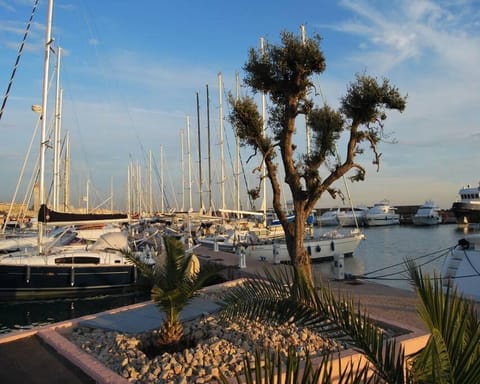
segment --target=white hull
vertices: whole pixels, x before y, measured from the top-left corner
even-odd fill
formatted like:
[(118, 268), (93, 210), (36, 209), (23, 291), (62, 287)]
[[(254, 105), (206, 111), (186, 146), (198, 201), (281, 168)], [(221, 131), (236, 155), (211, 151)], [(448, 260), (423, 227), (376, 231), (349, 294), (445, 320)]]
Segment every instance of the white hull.
[(367, 214), (366, 221), (367, 225), (370, 226), (382, 226), (395, 225), (400, 223), (399, 216), (400, 215), (388, 216), (368, 216)]
[[(334, 231), (319, 238), (313, 239), (305, 239), (304, 246), (313, 261), (331, 260), (335, 255), (342, 254), (350, 257), (364, 238), (363, 234), (358, 232), (351, 234), (344, 235)], [(286, 262), (290, 261), (290, 259), (285, 241), (281, 242), (273, 242), (266, 244), (256, 244), (247, 246), (246, 253), (252, 257), (274, 263)], [(274, 246), (276, 247), (277, 255), (274, 254)]]
[(338, 217), (339, 225), (343, 227), (352, 227), (361, 226), (364, 224), (365, 218), (363, 217), (358, 217), (356, 218), (352, 216), (348, 216), (344, 215), (346, 216), (340, 216)]
[(321, 226), (338, 226), (339, 222), (337, 216), (338, 212), (341, 212), (338, 210), (331, 210), (322, 214), (317, 220), (318, 225)]
[(376, 204), (371, 208), (367, 211), (365, 218), (367, 226), (383, 226), (400, 224), (400, 215), (395, 213), (395, 208), (390, 207), (389, 203), (387, 201), (383, 201)]
[(443, 265), (441, 274), (444, 287), (451, 286), (455, 287), (464, 297), (472, 299), (476, 301), (480, 301), (480, 274), (477, 272), (480, 271), (480, 235), (470, 235), (465, 239), (460, 240), (459, 243), (464, 242), (455, 247), (449, 254), (445, 260)]
[(414, 225), (424, 225), (428, 226), (429, 225), (435, 225), (439, 224), (443, 221), (442, 220), (440, 216), (416, 216), (416, 215), (412, 217), (412, 221)]
[(366, 213), (367, 209), (355, 209), (355, 212), (349, 211), (343, 211), (337, 214), (337, 218), (340, 226), (345, 227), (356, 227), (365, 225)]
[(416, 213), (412, 218), (413, 225), (436, 225), (442, 223), (442, 218), (439, 213), (439, 209), (437, 205), (432, 201), (427, 201), (421, 206), (420, 206)]

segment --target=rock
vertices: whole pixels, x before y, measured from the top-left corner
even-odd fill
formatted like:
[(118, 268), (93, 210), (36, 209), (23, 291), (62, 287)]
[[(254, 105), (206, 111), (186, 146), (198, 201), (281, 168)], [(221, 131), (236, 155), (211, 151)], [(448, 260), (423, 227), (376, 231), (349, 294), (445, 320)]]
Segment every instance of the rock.
[(311, 355), (319, 354), (326, 348), (341, 348), (335, 341), (322, 339), (319, 335), (306, 329), (298, 329), (294, 324), (284, 325), (267, 325), (249, 321), (233, 322), (229, 324), (220, 324), (215, 316), (204, 316), (185, 323), (185, 334), (195, 338), (199, 342), (196, 346), (175, 354), (165, 353), (152, 359), (148, 358), (141, 349), (143, 345), (147, 346), (159, 331), (148, 332), (135, 336), (109, 331), (79, 327), (73, 330), (70, 336), (72, 342), (95, 357), (111, 369), (138, 384), (145, 383), (205, 383), (222, 374), (230, 378), (243, 371), (244, 358), (248, 352), (250, 364), (253, 360), (253, 353), (257, 347), (267, 346), (272, 350), (280, 350), (286, 356), (289, 346), (297, 347), (303, 356), (307, 352)]

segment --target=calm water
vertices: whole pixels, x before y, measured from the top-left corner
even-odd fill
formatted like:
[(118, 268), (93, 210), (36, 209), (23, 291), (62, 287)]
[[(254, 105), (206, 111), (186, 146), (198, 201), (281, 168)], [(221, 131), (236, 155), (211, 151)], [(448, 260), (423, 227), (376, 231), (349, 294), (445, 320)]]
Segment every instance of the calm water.
[[(409, 285), (402, 271), (404, 269), (403, 262), (406, 258), (416, 259), (418, 265), (423, 264), (424, 271), (432, 273), (440, 268), (447, 248), (452, 247), (466, 234), (454, 224), (429, 227), (419, 227), (400, 225), (384, 227), (364, 228), (366, 239), (359, 246), (353, 256), (345, 259), (345, 273), (368, 276), (383, 284), (410, 290)], [(98, 296), (90, 298), (24, 302), (0, 302), (0, 334), (19, 329), (26, 329), (36, 326), (70, 319), (144, 301), (149, 299), (148, 294), (128, 294), (130, 295)], [(313, 264), (314, 268), (333, 275), (333, 266), (331, 262)]]
[(39, 301), (19, 302), (0, 302), (0, 334), (8, 333), (14, 330), (24, 329), (28, 329), (33, 327), (66, 320), (80, 317), (86, 315), (145, 301), (149, 299), (149, 295), (144, 293), (132, 293), (120, 295), (106, 295), (77, 299), (63, 299)]
[[(423, 271), (432, 275), (435, 271), (439, 273), (448, 248), (453, 247), (466, 233), (455, 224), (446, 224), (427, 227), (420, 227), (405, 225), (363, 228), (366, 238), (359, 246), (352, 257), (345, 258), (345, 273), (356, 275), (365, 275), (374, 281), (383, 284), (404, 289), (411, 289), (404, 273), (405, 268), (403, 261), (408, 258), (415, 260), (417, 265), (421, 266)], [(313, 268), (334, 276), (333, 262), (315, 264)]]

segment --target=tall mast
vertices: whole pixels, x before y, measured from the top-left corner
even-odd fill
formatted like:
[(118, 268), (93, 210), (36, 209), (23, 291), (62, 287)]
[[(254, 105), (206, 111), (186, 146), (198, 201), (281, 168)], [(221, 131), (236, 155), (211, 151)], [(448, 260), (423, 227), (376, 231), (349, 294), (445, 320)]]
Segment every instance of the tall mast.
[(203, 185), (202, 171), (201, 152), (201, 140), (200, 119), (200, 114), (199, 95), (197, 91), (196, 95), (197, 107), (197, 120), (198, 142), (198, 147), (199, 169), (199, 204), (200, 202), (199, 210), (202, 211), (204, 210), (204, 205), (202, 193)]
[(114, 206), (114, 195), (113, 180), (113, 176), (111, 177), (110, 190), (110, 211), (113, 212)]
[(219, 127), (220, 143), (221, 165), (221, 209), (225, 209), (225, 171), (224, 148), (224, 136), (223, 113), (223, 107), (222, 90), (223, 86), (222, 85), (222, 76), (221, 71), (218, 75), (218, 83), (219, 91), (218, 89), (219, 99)]
[(160, 158), (161, 178), (161, 212), (164, 213), (164, 203), (165, 199), (164, 192), (164, 178), (163, 159), (163, 145), (160, 145)]
[(140, 216), (143, 208), (142, 204), (143, 200), (142, 195), (143, 191), (142, 190), (142, 175), (140, 165), (137, 161), (136, 168), (135, 176), (136, 178), (136, 191), (135, 195), (136, 205), (136, 211)]
[(89, 211), (89, 198), (90, 180), (88, 177), (86, 185), (86, 199), (85, 197), (86, 205), (86, 212), (88, 215)]
[[(41, 113), (40, 117), (41, 121), (40, 147), (39, 162), (40, 175), (39, 176), (39, 200), (40, 206), (46, 203), (45, 194), (45, 158), (47, 146), (46, 137), (46, 115), (48, 96), (49, 69), (50, 53), (50, 46), (52, 42), (51, 34), (53, 10), (53, 0), (48, 0), (47, 19), (45, 41), (44, 70), (43, 77), (42, 103), (41, 108)], [(41, 255), (43, 252), (43, 224), (40, 220), (38, 224), (38, 250)]]
[[(241, 168), (240, 159), (240, 143), (239, 136), (237, 132), (235, 132), (236, 140), (236, 195), (237, 193), (236, 200), (237, 198), (236, 207), (237, 211), (240, 211), (241, 209), (240, 197), (241, 193), (240, 182)], [(236, 100), (240, 99), (239, 98), (239, 75), (237, 71), (236, 76)]]
[(209, 93), (208, 83), (206, 86), (207, 109), (207, 127), (208, 161), (208, 183), (209, 205), (209, 212), (211, 213), (213, 208), (212, 199), (212, 186), (211, 163), (211, 149), (210, 126), (210, 113), (209, 108), (210, 104)]
[(187, 115), (187, 134), (188, 166), (188, 180), (189, 202), (189, 211), (193, 209), (192, 192), (192, 165), (191, 152), (190, 131), (190, 117), (191, 116)]
[(149, 214), (151, 215), (153, 212), (153, 191), (152, 172), (152, 157), (153, 157), (151, 149), (149, 151)]
[[(263, 192), (262, 209), (264, 216), (264, 223), (266, 223), (267, 198), (266, 183), (266, 174), (265, 159), (262, 159), (262, 184)], [(266, 96), (263, 90), (261, 94), (262, 112), (262, 133), (264, 137), (266, 133)], [(262, 56), (263, 56), (265, 52), (264, 41), (263, 36), (260, 40), (260, 48)]]
[(184, 132), (183, 128), (181, 129), (180, 130), (181, 152), (181, 202), (181, 211), (184, 212), (185, 208), (185, 186), (184, 157)]
[(130, 162), (127, 169), (127, 211), (129, 215), (131, 215), (133, 211), (132, 209), (131, 202), (131, 198), (132, 192), (131, 194), (132, 186), (132, 182), (131, 184), (132, 178), (132, 166), (131, 162)]
[(58, 211), (59, 207), (60, 185), (60, 144), (61, 134), (60, 130), (61, 112), (61, 101), (60, 78), (60, 68), (62, 48), (58, 47), (57, 51), (56, 60), (56, 98), (55, 109), (54, 132), (54, 144), (53, 167), (53, 209)]
[(70, 142), (69, 133), (67, 130), (65, 140), (65, 152), (64, 175), (64, 196), (63, 200), (64, 204), (64, 211), (66, 212), (70, 210)]

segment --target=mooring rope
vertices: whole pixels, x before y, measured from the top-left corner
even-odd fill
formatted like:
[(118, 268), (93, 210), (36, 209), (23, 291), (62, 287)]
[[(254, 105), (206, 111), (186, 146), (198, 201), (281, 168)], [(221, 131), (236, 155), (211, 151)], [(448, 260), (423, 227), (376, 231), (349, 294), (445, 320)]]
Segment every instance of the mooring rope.
[(32, 22), (38, 4), (38, 0), (35, 1), (31, 15), (26, 28), (24, 36), (19, 49), (14, 67), (8, 84), (7, 88), (0, 111), (0, 119), (1, 121), (6, 104), (13, 82), (16, 73), (17, 67), (18, 67), (23, 50)]
[[(372, 280), (409, 280), (405, 278), (393, 278), (390, 276), (401, 275), (407, 272), (407, 268), (402, 269), (402, 270), (384, 274), (383, 275), (369, 276), (370, 275), (393, 268), (401, 266), (405, 266), (405, 261), (391, 265), (372, 271), (354, 277), (359, 279)], [(442, 249), (411, 259), (414, 261), (417, 261), (428, 257), (429, 259), (425, 261), (418, 265), (420, 267), (424, 266), (437, 260), (445, 257), (455, 247), (450, 247)]]

